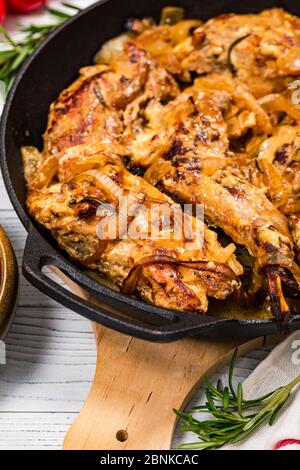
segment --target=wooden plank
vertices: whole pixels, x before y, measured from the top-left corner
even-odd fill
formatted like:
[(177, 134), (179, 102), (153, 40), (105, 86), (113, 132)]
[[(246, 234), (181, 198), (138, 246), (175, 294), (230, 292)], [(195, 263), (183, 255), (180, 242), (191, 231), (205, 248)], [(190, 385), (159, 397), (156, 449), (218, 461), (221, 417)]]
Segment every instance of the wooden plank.
[[(46, 449), (53, 450), (61, 448), (64, 436), (78, 413), (60, 413), (56, 412), (52, 413), (46, 412), (39, 413), (27, 412), (0, 412), (0, 449)], [(244, 379), (250, 374), (252, 370), (260, 361), (264, 359), (268, 352), (269, 348), (262, 348), (261, 350), (253, 351), (246, 356), (238, 360), (236, 371), (235, 381)], [(175, 449), (182, 443), (195, 440), (194, 436), (190, 434), (183, 434), (177, 429), (173, 437), (172, 448)], [(204, 400), (203, 391), (202, 387), (195, 395), (187, 407), (195, 406)], [(227, 372), (227, 366), (214, 377), (221, 375), (225, 382)]]
[(42, 450), (46, 449), (53, 450), (61, 450), (62, 440), (70, 425), (74, 418), (75, 413), (27, 413), (0, 413), (0, 449), (34, 450)]
[(78, 412), (89, 390), (95, 367), (95, 342), (90, 322), (63, 308), (22, 308), (18, 309), (16, 319), (6, 340), (7, 352), (7, 364), (0, 367), (0, 412), (24, 411), (37, 412)]
[(124, 450), (151, 449), (155, 450), (170, 449), (176, 418), (172, 408), (181, 409), (196, 389), (199, 380), (204, 375), (211, 373), (211, 368), (220, 367), (229, 361), (234, 347), (241, 345), (240, 351), (245, 353), (263, 345), (263, 338), (258, 339), (245, 343), (246, 340), (236, 339), (189, 338), (170, 344), (156, 344), (125, 336), (95, 324), (98, 353), (97, 368), (92, 388), (83, 408), (68, 433), (64, 442), (64, 450)]

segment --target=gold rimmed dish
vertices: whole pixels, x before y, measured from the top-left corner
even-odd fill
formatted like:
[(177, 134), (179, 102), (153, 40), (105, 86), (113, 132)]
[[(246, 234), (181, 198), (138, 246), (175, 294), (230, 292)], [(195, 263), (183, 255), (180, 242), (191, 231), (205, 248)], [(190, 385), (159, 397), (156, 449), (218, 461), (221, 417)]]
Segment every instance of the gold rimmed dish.
[(4, 339), (7, 334), (15, 315), (18, 297), (19, 288), (18, 275), (18, 268), (15, 255), (12, 246), (6, 233), (0, 224), (0, 339)]

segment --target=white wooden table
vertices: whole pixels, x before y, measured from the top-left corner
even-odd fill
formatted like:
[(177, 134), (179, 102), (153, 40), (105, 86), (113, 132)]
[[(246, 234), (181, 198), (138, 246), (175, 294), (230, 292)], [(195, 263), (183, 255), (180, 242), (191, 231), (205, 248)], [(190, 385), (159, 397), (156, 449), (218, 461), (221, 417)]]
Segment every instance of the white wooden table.
[[(93, 378), (96, 361), (94, 338), (90, 322), (53, 301), (35, 289), (21, 275), (20, 298), (15, 321), (7, 338), (7, 364), (0, 366), (0, 449), (60, 449), (66, 432), (78, 413), (88, 393)], [(20, 266), (26, 238), (26, 233), (10, 204), (0, 177), (0, 222), (8, 233), (16, 253)], [(245, 378), (267, 354), (265, 349), (253, 352), (239, 361), (236, 379)], [(15, 18), (8, 22), (9, 29), (12, 33), (17, 30)], [(177, 447), (183, 440), (180, 434), (176, 433), (173, 446)], [(93, 3), (93, 0), (78, 0), (76, 3), (82, 6)], [(198, 402), (202, 394), (200, 390), (192, 403)], [(36, 22), (41, 19), (41, 13), (32, 16)], [(48, 3), (56, 7), (60, 2), (53, 0)]]

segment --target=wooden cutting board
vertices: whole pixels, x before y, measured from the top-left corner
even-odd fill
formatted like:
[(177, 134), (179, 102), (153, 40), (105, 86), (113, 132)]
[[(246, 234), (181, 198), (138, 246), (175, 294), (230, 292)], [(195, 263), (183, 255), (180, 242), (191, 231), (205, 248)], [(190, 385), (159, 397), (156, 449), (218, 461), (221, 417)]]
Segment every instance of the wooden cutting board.
[[(182, 409), (201, 382), (205, 374), (209, 375), (230, 361), (233, 349), (240, 344), (239, 353), (244, 354), (263, 345), (266, 338), (260, 338), (249, 341), (239, 339), (217, 339), (193, 337), (168, 344), (153, 343), (127, 336), (94, 324), (94, 328), (97, 347), (97, 365), (93, 384), (88, 397), (79, 415), (65, 437), (64, 450), (150, 450), (169, 449), (176, 423), (176, 417), (172, 408)], [(77, 294), (94, 301), (87, 293), (68, 280), (69, 285)]]

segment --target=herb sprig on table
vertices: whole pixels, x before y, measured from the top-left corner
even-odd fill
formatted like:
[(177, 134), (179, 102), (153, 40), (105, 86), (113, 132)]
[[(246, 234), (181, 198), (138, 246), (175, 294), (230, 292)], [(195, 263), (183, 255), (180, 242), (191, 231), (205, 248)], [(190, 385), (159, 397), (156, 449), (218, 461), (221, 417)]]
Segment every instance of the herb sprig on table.
[[(240, 382), (235, 390), (233, 383), (233, 373), (238, 351), (237, 349), (233, 355), (229, 369), (228, 378), (228, 385), (223, 388), (221, 381), (215, 386), (207, 380), (205, 393), (206, 395), (206, 401), (205, 405), (195, 407), (189, 412), (173, 411), (186, 422), (181, 426), (181, 430), (187, 432), (192, 432), (198, 436), (199, 440), (188, 444), (183, 444), (180, 448), (187, 449), (192, 449), (211, 450), (216, 449), (228, 443), (234, 443), (244, 438), (263, 424), (267, 422), (272, 426), (283, 406), (289, 398), (292, 390), (300, 383), (300, 376), (296, 377), (292, 382), (275, 390), (264, 396), (251, 400), (245, 400), (243, 396), (243, 388)], [(194, 417), (194, 412), (203, 413), (209, 413), (214, 418), (200, 421)]]
[(48, 24), (42, 25), (34, 24), (24, 27), (20, 30), (24, 35), (23, 39), (19, 41), (14, 41), (5, 28), (0, 25), (0, 42), (6, 42), (6, 47), (0, 51), (0, 81), (4, 82), (5, 90), (7, 92), (17, 72), (24, 61), (36, 48), (45, 38), (49, 33), (66, 20), (73, 16), (74, 12), (80, 11), (80, 8), (69, 3), (64, 2), (61, 4), (69, 10), (61, 10), (50, 8), (47, 9), (51, 15), (52, 19)]

